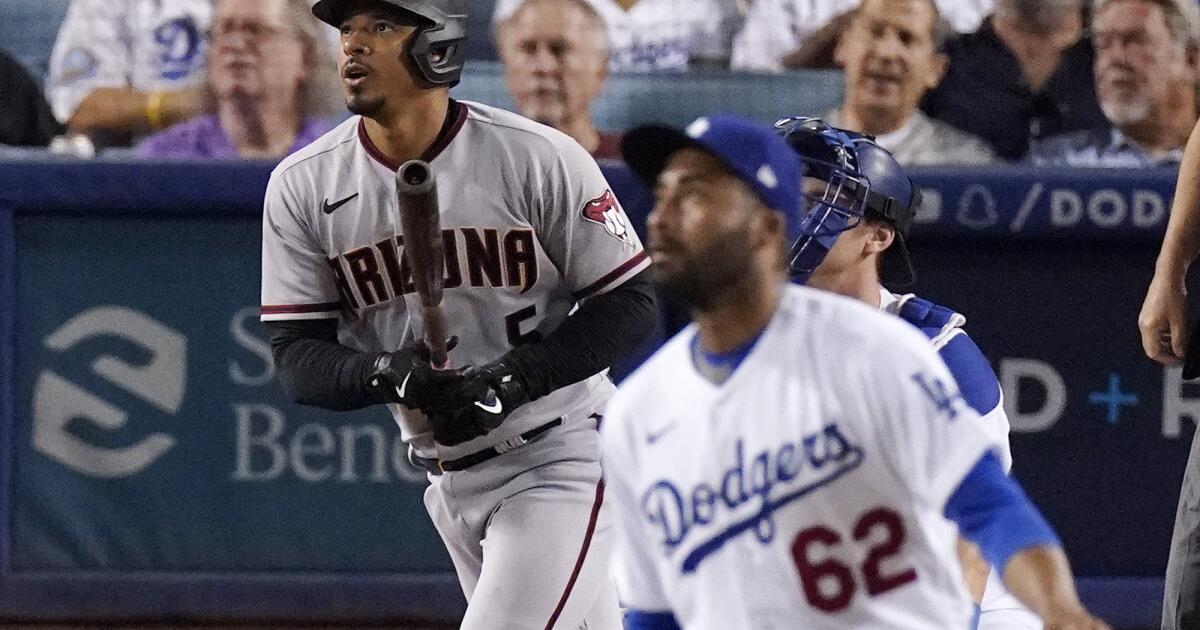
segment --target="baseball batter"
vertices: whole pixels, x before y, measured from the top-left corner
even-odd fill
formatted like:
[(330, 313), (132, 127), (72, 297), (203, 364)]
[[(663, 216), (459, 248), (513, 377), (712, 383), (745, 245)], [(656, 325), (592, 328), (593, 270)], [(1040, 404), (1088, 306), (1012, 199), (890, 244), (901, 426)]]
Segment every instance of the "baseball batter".
[[(1009, 422), (1004, 410), (1001, 387), (986, 357), (962, 328), (966, 317), (948, 308), (910, 294), (898, 296), (882, 286), (881, 274), (897, 286), (906, 286), (916, 280), (907, 248), (907, 233), (920, 202), (919, 192), (894, 157), (871, 138), (830, 126), (820, 119), (798, 117), (779, 121), (775, 126), (798, 153), (805, 165), (805, 194), (809, 210), (800, 226), (801, 235), (790, 251), (789, 268), (793, 281), (854, 298), (898, 317), (921, 329), (953, 375), (965, 402), (980, 415), (981, 426), (991, 435), (1006, 473), (1011, 467), (1011, 452), (1008, 440)], [(961, 553), (971, 595), (980, 605), (978, 627), (987, 630), (1040, 630), (1042, 623), (1005, 590), (998, 574), (992, 572), (973, 550), (965, 546)], [(864, 197), (853, 194), (859, 190), (869, 191)]]
[[(389, 404), (415, 463), (430, 472), (425, 504), (452, 558), (469, 604), (462, 629), (619, 629), (619, 610), (608, 568), (612, 531), (600, 474), (597, 423), (613, 387), (604, 370), (616, 357), (637, 347), (652, 328), (657, 309), (646, 273), (648, 258), (597, 166), (584, 149), (564, 134), (502, 110), (449, 99), (448, 88), (458, 81), (464, 57), (465, 12), (462, 0), (321, 0), (312, 7), (315, 16), (341, 30), (341, 69), (349, 110), (357, 115), (283, 162), (273, 173), (266, 195), (263, 226), (262, 319), (271, 326), (276, 361), (285, 390), (299, 402), (337, 410)], [(449, 371), (430, 367), (419, 303), (397, 216), (396, 170), (415, 157), (430, 163), (439, 191), (444, 259), (444, 311), (450, 340)]]
[(695, 121), (684, 133), (664, 127), (641, 127), (625, 137), (622, 153), (639, 178), (656, 186), (656, 204), (648, 222), (654, 278), (659, 287), (689, 305), (696, 322), (680, 333), (624, 383), (610, 404), (602, 432), (606, 473), (620, 521), (616, 565), (618, 585), (632, 628), (728, 629), (967, 628), (973, 612), (955, 552), (958, 532), (979, 545), (1015, 593), (1053, 628), (1105, 628), (1078, 603), (1067, 561), (1052, 531), (1015, 482), (1005, 475), (991, 438), (925, 337), (907, 323), (842, 296), (788, 284), (784, 254), (801, 221), (800, 159), (771, 127), (715, 115)]

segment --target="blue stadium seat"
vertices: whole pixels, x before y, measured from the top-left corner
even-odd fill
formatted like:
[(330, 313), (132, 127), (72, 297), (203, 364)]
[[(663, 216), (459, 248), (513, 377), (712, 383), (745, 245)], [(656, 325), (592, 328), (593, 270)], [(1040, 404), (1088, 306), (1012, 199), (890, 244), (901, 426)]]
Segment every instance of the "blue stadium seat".
[(66, 13), (70, 0), (5, 0), (4, 5), (0, 12), (0, 47), (12, 54), (30, 69), (31, 73), (40, 80), (44, 80), (57, 31)]

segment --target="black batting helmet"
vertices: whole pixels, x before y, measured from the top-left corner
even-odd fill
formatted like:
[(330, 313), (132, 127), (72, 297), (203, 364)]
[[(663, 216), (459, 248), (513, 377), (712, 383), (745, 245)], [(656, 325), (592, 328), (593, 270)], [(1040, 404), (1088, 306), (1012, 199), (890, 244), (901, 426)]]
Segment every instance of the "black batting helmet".
[(312, 6), (312, 13), (322, 21), (339, 29), (347, 10), (356, 6), (368, 6), (373, 3), (394, 7), (413, 17), (417, 29), (407, 47), (407, 52), (420, 78), (430, 87), (453, 86), (459, 82), (466, 55), (465, 42), (467, 38), (466, 22), (467, 18), (466, 0), (320, 0)]

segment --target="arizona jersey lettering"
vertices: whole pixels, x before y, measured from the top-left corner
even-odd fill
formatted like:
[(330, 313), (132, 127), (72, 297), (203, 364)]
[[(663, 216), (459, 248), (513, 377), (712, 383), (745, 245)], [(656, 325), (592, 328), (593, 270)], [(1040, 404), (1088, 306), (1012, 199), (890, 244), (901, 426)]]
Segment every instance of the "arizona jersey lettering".
[[(479, 104), (451, 101), (451, 119), (443, 136), (427, 155), (437, 180), (445, 254), (443, 305), (450, 334), (460, 337), (450, 357), (453, 366), (480, 365), (496, 359), (515, 346), (541, 339), (566, 318), (576, 303), (617, 286), (650, 265), (639, 240), (591, 156), (566, 135), (510, 113)], [(371, 144), (358, 117), (353, 117), (276, 167), (267, 190), (263, 224), (262, 319), (268, 321), (337, 317), (340, 341), (353, 349), (395, 349), (425, 333), (411, 272), (403, 256), (404, 238), (398, 222), (394, 165)], [(517, 408), (497, 431), (453, 447), (435, 444), (422, 413), (391, 405), (403, 436), (425, 457), (452, 459), (501, 443), (568, 412), (613, 385), (602, 373)]]

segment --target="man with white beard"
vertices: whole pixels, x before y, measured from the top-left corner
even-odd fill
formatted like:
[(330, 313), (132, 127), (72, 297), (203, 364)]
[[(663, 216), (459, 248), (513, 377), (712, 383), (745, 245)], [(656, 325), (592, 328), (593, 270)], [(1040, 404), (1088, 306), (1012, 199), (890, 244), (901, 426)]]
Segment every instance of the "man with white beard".
[(1198, 117), (1198, 42), (1200, 38), (1200, 11), (1193, 0), (1096, 0), (1093, 39), (1096, 52), (1094, 73), (1098, 99), (1109, 125), (1105, 127), (1060, 135), (1033, 144), (1027, 160), (1036, 165), (1137, 168), (1179, 164), (1187, 140)]

